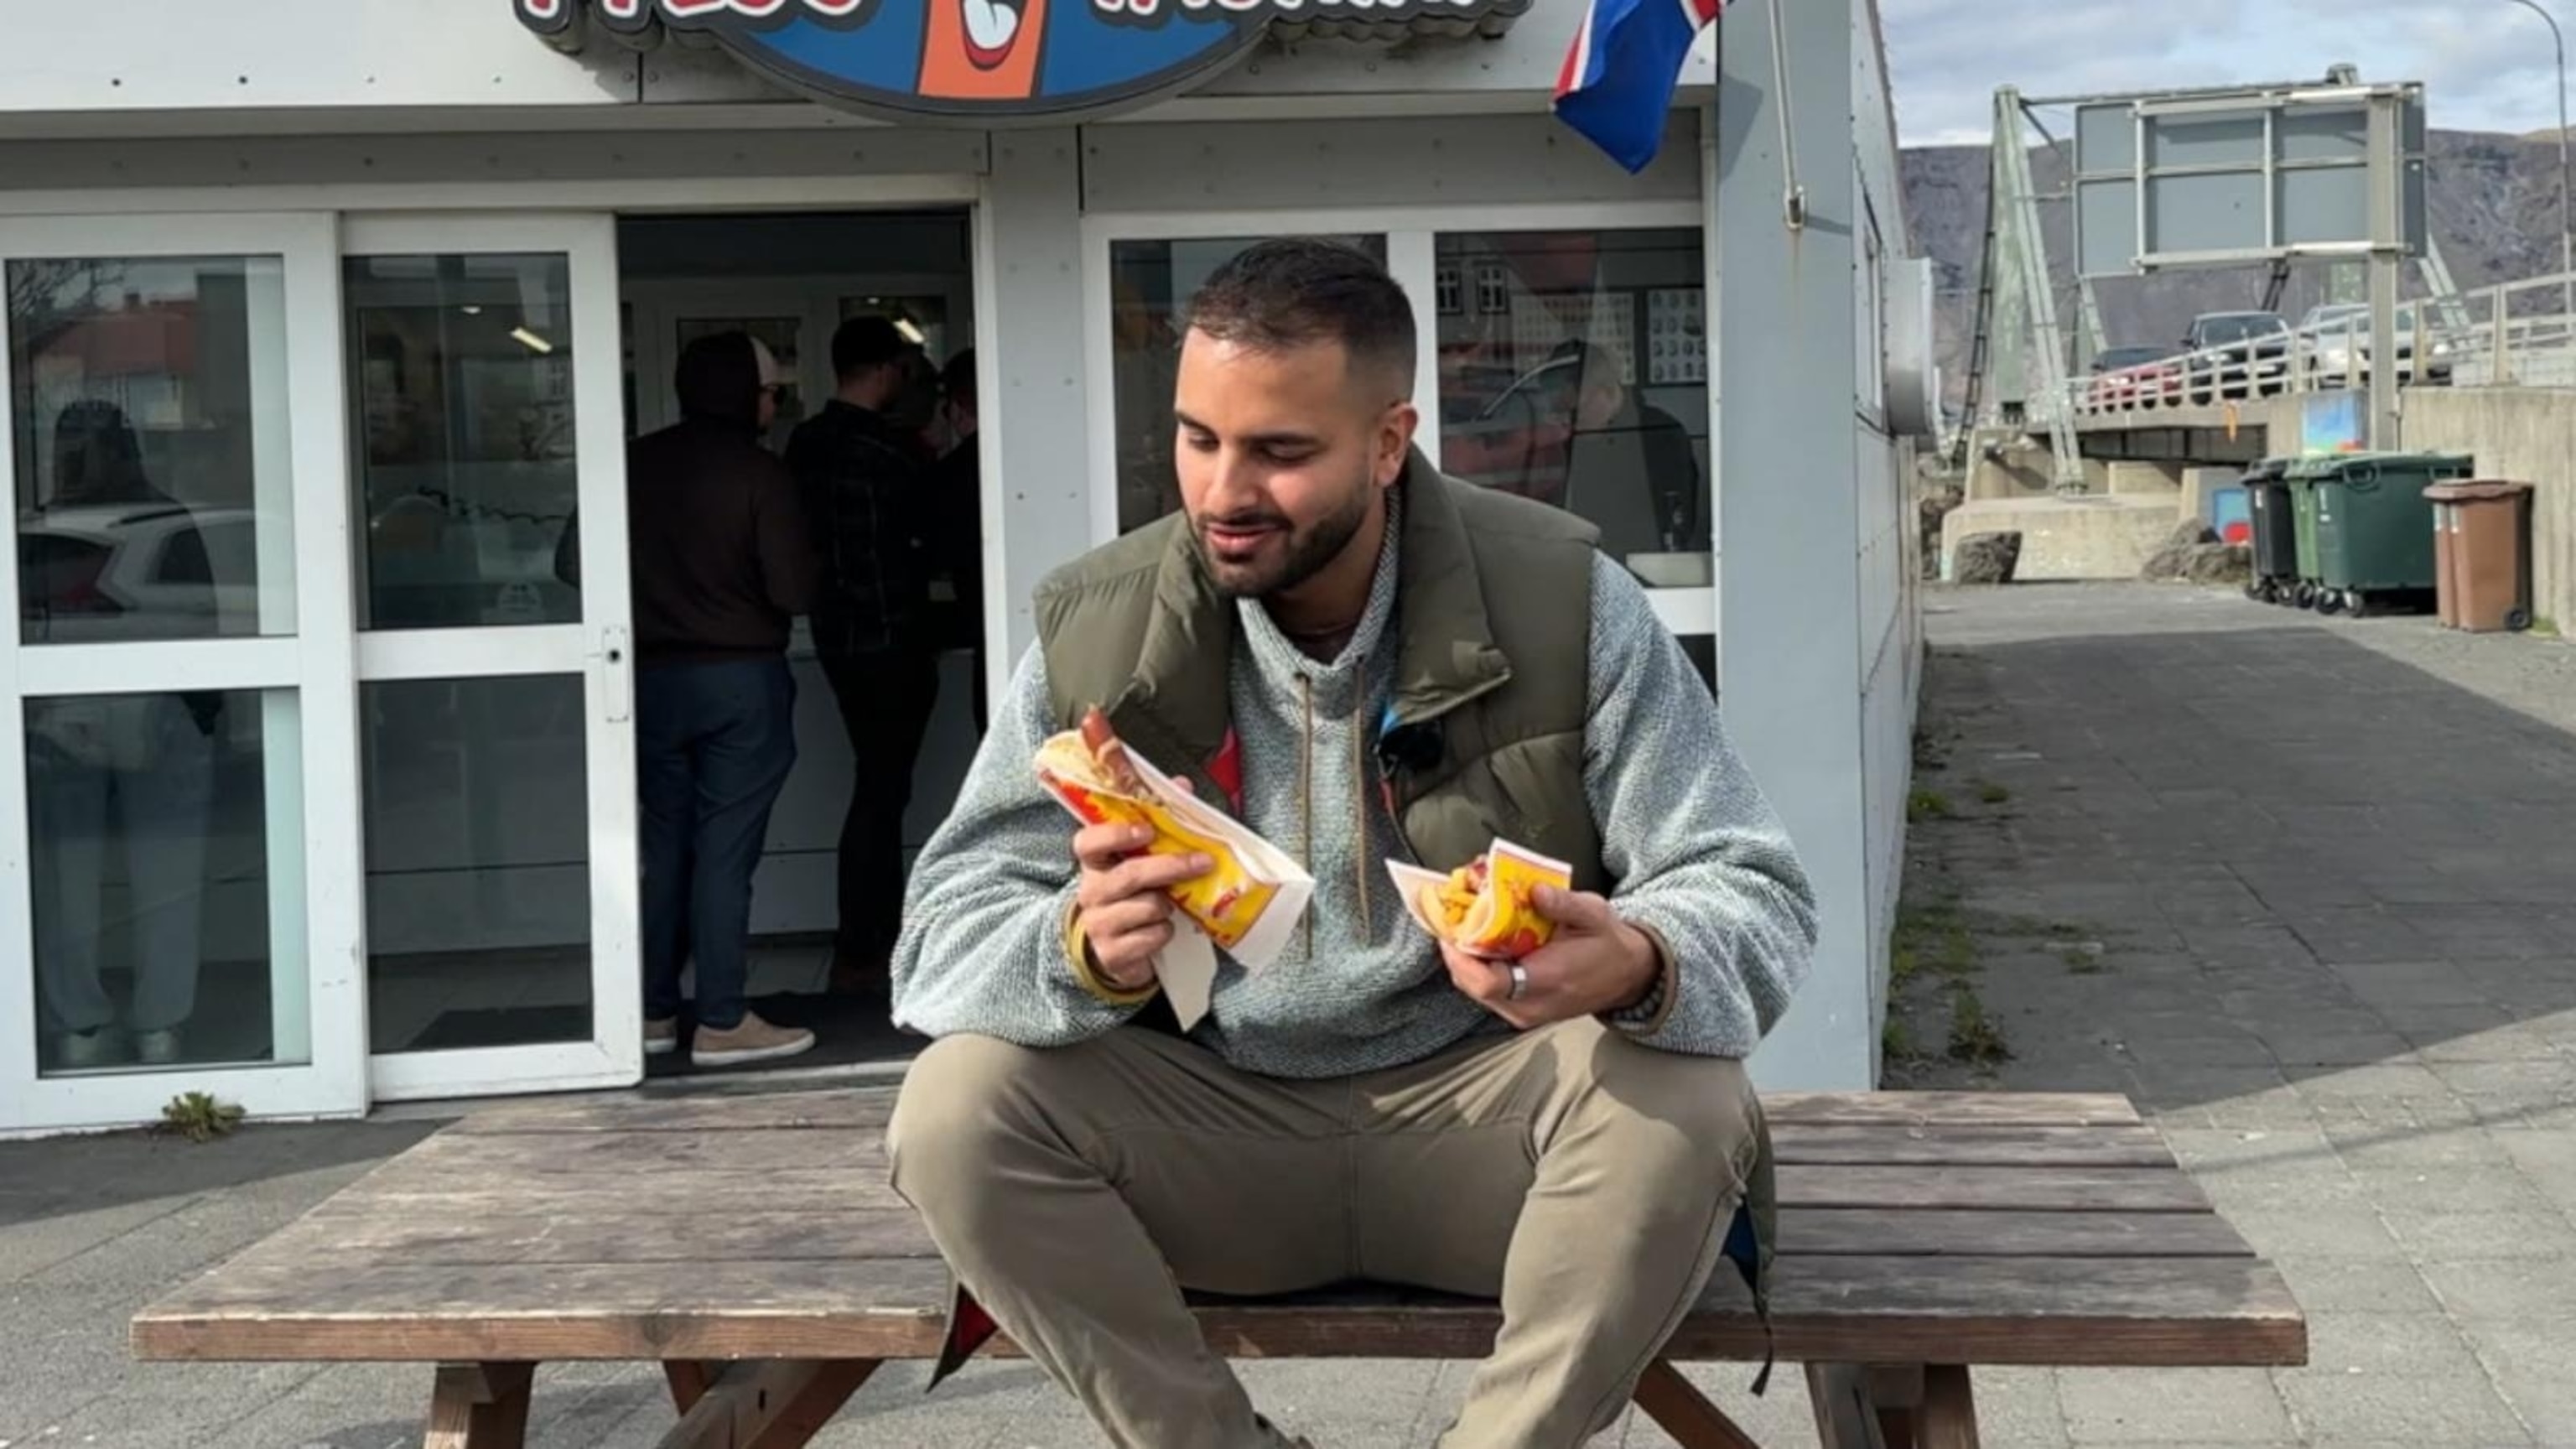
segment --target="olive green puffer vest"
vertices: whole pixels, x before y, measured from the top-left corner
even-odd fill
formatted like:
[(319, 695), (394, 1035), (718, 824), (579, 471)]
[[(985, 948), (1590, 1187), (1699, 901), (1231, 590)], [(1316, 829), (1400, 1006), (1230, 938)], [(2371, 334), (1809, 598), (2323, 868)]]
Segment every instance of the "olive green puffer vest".
[[(1400, 830), (1420, 863), (1444, 871), (1472, 861), (1499, 836), (1571, 863), (1579, 889), (1605, 889), (1599, 839), (1583, 787), (1593, 530), (1570, 514), (1444, 478), (1417, 454), (1402, 479), (1397, 687), (1378, 732), (1376, 756)], [(1103, 707), (1120, 736), (1161, 768), (1189, 775), (1204, 799), (1228, 801), (1229, 679), (1237, 606), (1215, 590), (1183, 518), (1175, 514), (1103, 548), (1042, 584), (1033, 601), (1058, 726), (1071, 729), (1090, 705)]]

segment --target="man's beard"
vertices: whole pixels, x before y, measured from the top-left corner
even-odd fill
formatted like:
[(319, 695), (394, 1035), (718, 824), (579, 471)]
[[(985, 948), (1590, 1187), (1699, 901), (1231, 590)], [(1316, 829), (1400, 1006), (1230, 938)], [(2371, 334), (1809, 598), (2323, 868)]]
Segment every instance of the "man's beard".
[(1221, 595), (1232, 599), (1263, 598), (1295, 588), (1319, 574), (1348, 548), (1366, 523), (1372, 489), (1364, 480), (1343, 508), (1300, 531), (1286, 530), (1284, 552), (1275, 563), (1266, 559), (1252, 564), (1227, 563), (1217, 556), (1207, 536), (1208, 526), (1289, 530), (1286, 518), (1274, 512), (1244, 512), (1195, 521), (1192, 531), (1201, 559)]

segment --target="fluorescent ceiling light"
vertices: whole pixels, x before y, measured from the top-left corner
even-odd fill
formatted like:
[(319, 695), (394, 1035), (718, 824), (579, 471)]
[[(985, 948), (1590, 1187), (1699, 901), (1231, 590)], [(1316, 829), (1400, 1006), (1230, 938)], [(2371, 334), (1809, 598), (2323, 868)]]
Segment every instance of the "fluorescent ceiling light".
[(909, 319), (897, 319), (894, 324), (897, 330), (906, 340), (915, 345), (926, 345), (926, 338), (920, 329)]
[(513, 328), (510, 334), (512, 338), (539, 355), (550, 355), (555, 349), (552, 343), (524, 326)]

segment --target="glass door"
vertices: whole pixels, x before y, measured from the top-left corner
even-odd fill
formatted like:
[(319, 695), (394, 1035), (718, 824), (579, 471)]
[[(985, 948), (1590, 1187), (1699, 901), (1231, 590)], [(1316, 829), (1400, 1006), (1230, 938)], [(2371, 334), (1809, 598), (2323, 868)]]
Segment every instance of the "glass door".
[(367, 1103), (361, 984), (341, 968), (358, 946), (356, 764), (351, 748), (351, 623), (346, 559), (329, 545), (341, 532), (340, 315), (334, 222), (327, 214), (0, 219), (0, 471), (17, 537), (0, 570), (21, 603), (15, 627), (0, 631), (0, 769), (15, 775), (0, 795), (0, 1128), (37, 1129), (148, 1122), (180, 1091), (203, 1091), (256, 1115), (358, 1113)]
[(377, 1098), (465, 1095), (632, 1083), (642, 1077), (637, 870), (623, 455), (623, 379), (613, 218), (605, 216), (349, 220), (342, 235), (356, 638), (357, 738), (364, 834), (368, 1025)]

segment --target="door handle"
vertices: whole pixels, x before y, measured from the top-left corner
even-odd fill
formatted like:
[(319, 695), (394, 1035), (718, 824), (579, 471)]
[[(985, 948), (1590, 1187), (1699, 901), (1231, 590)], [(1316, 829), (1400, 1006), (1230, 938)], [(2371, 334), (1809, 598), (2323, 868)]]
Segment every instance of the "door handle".
[(625, 724), (632, 718), (633, 672), (631, 659), (632, 648), (627, 629), (621, 626), (609, 626), (600, 631), (598, 652), (595, 658), (600, 680), (605, 721), (612, 724)]

